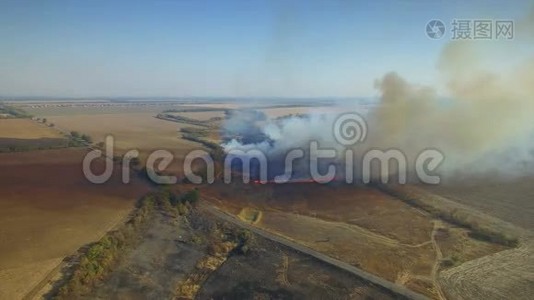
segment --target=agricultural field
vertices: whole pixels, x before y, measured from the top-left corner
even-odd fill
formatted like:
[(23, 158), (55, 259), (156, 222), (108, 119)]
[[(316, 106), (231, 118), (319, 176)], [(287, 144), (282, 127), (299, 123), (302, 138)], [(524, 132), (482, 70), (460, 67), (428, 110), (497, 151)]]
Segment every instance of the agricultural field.
[(154, 114), (168, 109), (187, 108), (192, 108), (197, 107), (190, 105), (172, 104), (168, 103), (148, 104), (139, 103), (137, 104), (116, 104), (103, 101), (99, 103), (76, 102), (56, 103), (48, 103), (20, 104), (16, 105), (31, 114), (35, 116), (47, 117), (52, 116), (66, 116), (92, 114), (114, 114), (137, 113), (152, 113)]
[(247, 106), (243, 103), (196, 103), (195, 103), (195, 107), (205, 108), (224, 109), (236, 109)]
[(0, 119), (0, 138), (7, 138), (28, 139), (51, 138), (63, 138), (63, 136), (55, 130), (43, 124), (38, 123), (29, 119)]
[[(409, 188), (413, 192), (429, 199), (435, 198), (444, 202), (449, 201), (463, 206), (465, 211), (472, 211), (471, 218), (475, 215), (483, 216), (474, 222), (479, 226), (488, 220), (487, 228), (494, 228), (508, 234), (515, 233), (519, 238), (519, 245), (515, 248), (470, 260), (456, 267), (445, 270), (440, 274), (440, 282), (447, 287), (448, 295), (453, 299), (502, 299), (508, 297), (519, 299), (528, 299), (534, 292), (534, 287), (531, 276), (534, 272), (534, 236), (532, 218), (532, 191), (529, 178), (500, 181), (493, 180), (447, 184), (436, 186), (423, 186)], [(448, 235), (443, 235), (441, 240), (443, 244), (442, 251), (455, 251), (454, 247), (448, 246), (446, 240), (452, 232)], [(452, 257), (458, 254), (452, 253)]]
[[(439, 268), (445, 269), (459, 264), (504, 250), (508, 247), (472, 238), (468, 230), (440, 221), (425, 213), (373, 188), (307, 184), (257, 185), (208, 187), (205, 191), (206, 198), (219, 207), (243, 220), (268, 231), (278, 234), (325, 254), (351, 264), (388, 280), (405, 286), (415, 291), (431, 297), (438, 297), (440, 287), (437, 274)], [(443, 261), (453, 260), (450, 265), (441, 267)], [(438, 234), (445, 231), (446, 239)]]
[(127, 113), (125, 114), (92, 114), (72, 116), (61, 116), (49, 117), (50, 122), (53, 122), (60, 128), (87, 134), (91, 136), (95, 142), (99, 142), (104, 141), (107, 135), (113, 134), (116, 148), (119, 152), (123, 152), (133, 149), (138, 149), (140, 152), (145, 153), (153, 150), (166, 149), (178, 155), (182, 154), (184, 150), (198, 148), (198, 144), (186, 141), (181, 139), (180, 129), (187, 126), (181, 124), (162, 120), (155, 118), (153, 113)]
[(503, 251), (464, 263), (457, 267), (446, 270), (440, 274), (440, 280), (444, 286), (448, 287), (447, 291), (450, 299), (503, 299), (507, 298), (516, 299), (530, 299), (534, 292), (534, 286), (532, 283), (532, 274), (534, 274), (534, 257), (532, 254), (534, 250), (534, 241), (530, 239), (517, 248)]
[(5, 152), (22, 151), (43, 148), (65, 147), (67, 143), (67, 139), (58, 131), (49, 127), (45, 124), (39, 123), (30, 119), (0, 119), (0, 151)]
[(174, 122), (159, 119), (152, 113), (126, 113), (124, 114), (94, 114), (66, 116), (56, 116), (48, 117), (49, 121), (55, 123), (57, 127), (67, 131), (77, 131), (91, 136), (94, 142), (97, 143), (105, 140), (106, 136), (111, 134), (114, 138), (114, 155), (120, 155), (132, 149), (139, 150), (139, 157), (143, 165), (148, 157), (154, 150), (166, 150), (173, 154), (173, 160), (169, 166), (164, 170), (168, 173), (171, 173), (177, 176), (183, 175), (183, 160), (186, 154), (192, 150), (204, 148), (201, 144), (181, 138), (182, 136), (180, 129), (187, 127), (197, 127), (193, 125)]
[[(475, 209), (468, 201), (468, 195), (460, 201), (429, 192), (435, 188), (424, 188), (413, 186), (393, 187), (399, 192), (394, 194), (406, 201), (449, 219), (456, 223), (462, 223), (468, 227), (474, 228), (472, 236), (482, 233), (485, 235), (484, 240), (492, 240), (501, 241), (505, 244), (512, 244), (512, 248), (503, 250), (490, 255), (480, 256), (473, 256), (468, 260), (454, 267), (445, 269), (439, 274), (439, 280), (450, 298), (455, 299), (499, 299), (510, 297), (517, 299), (527, 299), (534, 291), (534, 285), (532, 285), (531, 276), (534, 272), (534, 256), (530, 255), (534, 252), (534, 235), (532, 231), (502, 220), (491, 215), (491, 211), (482, 212), (482, 209)], [(457, 247), (451, 246), (450, 238), (458, 233), (454, 231), (446, 232), (439, 230), (435, 238), (440, 247), (443, 256), (448, 255), (450, 259), (443, 262), (447, 265), (451, 265), (459, 256)], [(464, 244), (461, 251), (471, 256), (473, 248)], [(511, 184), (510, 180), (499, 184)], [(385, 189), (386, 192), (391, 193), (391, 189)]]
[(530, 177), (525, 178), (511, 179), (498, 182), (487, 181), (456, 183), (447, 184), (435, 186), (422, 186), (426, 191), (437, 194), (457, 202), (474, 208), (488, 214), (506, 221), (525, 229), (534, 230), (534, 201), (534, 192), (532, 185), (534, 178)]
[[(73, 253), (79, 248), (98, 239), (106, 232), (122, 221), (132, 209), (137, 199), (149, 189), (145, 184), (135, 179), (128, 185), (124, 185), (116, 175), (106, 184), (94, 185), (87, 181), (82, 172), (81, 162), (86, 151), (82, 149), (60, 149), (0, 154), (0, 164), (2, 168), (0, 175), (0, 241), (0, 277), (3, 283), (0, 292), (0, 299), (19, 299), (39, 286), (42, 280), (61, 263), (64, 257)], [(101, 162), (96, 162), (95, 169), (101, 168)]]
[(184, 117), (193, 119), (201, 121), (208, 121), (209, 119), (216, 118), (222, 118), (226, 117), (224, 111), (200, 111), (198, 112), (185, 112), (171, 113), (174, 115), (178, 115)]
[[(274, 105), (270, 108), (268, 105), (260, 106), (252, 106), (252, 109), (254, 109), (264, 113), (269, 118), (274, 119), (280, 117), (292, 115), (312, 113), (339, 112), (345, 112), (351, 109), (332, 106), (296, 106), (292, 105), (287, 107), (281, 107), (278, 105)], [(176, 112), (170, 112), (170, 114), (192, 119), (203, 121), (207, 121), (212, 118), (224, 118), (225, 116), (223, 109), (246, 109), (248, 108), (246, 104), (242, 104), (241, 106), (236, 105), (219, 105), (213, 104), (213, 106), (207, 104), (204, 106), (197, 106), (191, 109), (205, 109), (207, 108), (222, 109), (218, 111), (198, 111)], [(182, 109), (187, 107), (181, 107), (177, 109)]]
[(331, 107), (308, 107), (304, 106), (302, 107), (285, 107), (269, 108), (265, 108), (259, 109), (257, 110), (261, 111), (267, 115), (267, 117), (271, 118), (275, 118), (284, 116), (292, 114), (304, 114), (312, 112), (323, 112), (334, 109)]
[(354, 113), (358, 113), (364, 115), (369, 112), (369, 106), (361, 105), (351, 105), (350, 103), (346, 103), (338, 106), (334, 105), (318, 106), (296, 106), (286, 107), (258, 108), (258, 110), (266, 114), (268, 118), (274, 119), (290, 115), (307, 114), (329, 114)]

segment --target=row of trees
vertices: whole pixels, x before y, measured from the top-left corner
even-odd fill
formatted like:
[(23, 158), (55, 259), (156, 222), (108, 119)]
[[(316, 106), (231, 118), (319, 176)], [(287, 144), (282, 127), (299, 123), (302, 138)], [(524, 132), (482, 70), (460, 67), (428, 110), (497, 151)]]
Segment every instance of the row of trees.
[(505, 232), (497, 228), (487, 221), (477, 217), (465, 210), (457, 208), (438, 207), (430, 204), (429, 202), (425, 201), (423, 196), (405, 194), (401, 192), (383, 185), (376, 185), (379, 189), (411, 205), (421, 209), (429, 213), (435, 217), (446, 221), (450, 223), (470, 230), (469, 236), (476, 239), (490, 242), (510, 247), (517, 247), (519, 244), (518, 236), (509, 232)]
[(179, 129), (182, 134), (182, 138), (188, 140), (199, 143), (206, 147), (210, 149), (215, 149), (219, 147), (220, 147), (219, 144), (209, 141), (204, 138), (206, 138), (208, 134), (208, 130), (203, 128), (198, 128), (186, 127), (186, 128)]
[(171, 213), (178, 212), (178, 208), (182, 205), (188, 209), (183, 212), (184, 215), (190, 209), (195, 206), (199, 198), (199, 191), (195, 189), (180, 195), (178, 195), (169, 190), (162, 189), (144, 196), (139, 202), (136, 209), (132, 214), (129, 220), (119, 228), (106, 234), (103, 238), (89, 247), (86, 252), (79, 257), (79, 262), (71, 276), (63, 286), (58, 290), (55, 298), (60, 299), (69, 299), (78, 298), (82, 295), (88, 293), (97, 283), (102, 281), (113, 270), (121, 256), (139, 242), (139, 236), (147, 229), (147, 225), (154, 216), (154, 212), (158, 210), (165, 213)]
[(0, 114), (3, 114), (8, 115), (9, 118), (32, 118), (32, 115), (28, 113), (22, 109), (0, 103)]
[(138, 207), (127, 222), (117, 230), (110, 232), (99, 241), (91, 245), (85, 253), (79, 258), (79, 262), (71, 276), (63, 286), (59, 290), (55, 298), (58, 299), (68, 299), (77, 298), (87, 292), (98, 282), (105, 278), (106, 275), (110, 273), (120, 257), (128, 247), (132, 245), (137, 241), (141, 230), (153, 214), (155, 206), (155, 196), (151, 194), (141, 198)]
[(71, 131), (70, 133), (70, 137), (74, 139), (81, 140), (89, 144), (93, 142), (93, 140), (89, 135), (83, 134), (78, 133), (80, 132), (75, 131)]
[(55, 124), (53, 123), (46, 123), (48, 122), (47, 118), (36, 118), (35, 120), (38, 122), (45, 124), (49, 127), (55, 127)]

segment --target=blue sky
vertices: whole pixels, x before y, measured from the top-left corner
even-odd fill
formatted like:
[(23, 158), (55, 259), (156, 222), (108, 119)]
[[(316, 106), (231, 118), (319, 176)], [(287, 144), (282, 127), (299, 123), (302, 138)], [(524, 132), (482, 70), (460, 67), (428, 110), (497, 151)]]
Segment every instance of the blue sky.
[(455, 18), (519, 19), (531, 4), (527, 1), (418, 1), (412, 0), (378, 1), (102, 1), (20, 1), (2, 0), (0, 6), (0, 96), (51, 96), (74, 97), (115, 96), (223, 96), (238, 97), (261, 96), (304, 97), (338, 96), (344, 97), (377, 95), (372, 83), (389, 71), (396, 71), (410, 81), (427, 85), (436, 85), (438, 76), (435, 67), (441, 48), (451, 39), (431, 40), (425, 36), (425, 24), (432, 19), (442, 19), (447, 26)]

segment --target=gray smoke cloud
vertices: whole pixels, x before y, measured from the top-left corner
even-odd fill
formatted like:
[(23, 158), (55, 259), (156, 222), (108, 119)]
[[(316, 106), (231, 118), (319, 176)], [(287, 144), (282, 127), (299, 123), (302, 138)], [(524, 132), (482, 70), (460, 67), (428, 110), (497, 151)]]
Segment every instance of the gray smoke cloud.
[[(534, 11), (523, 20), (516, 22), (516, 38), (512, 41), (457, 41), (447, 44), (441, 53), (437, 68), (450, 96), (446, 99), (438, 97), (434, 88), (417, 86), (408, 82), (395, 72), (389, 73), (376, 81), (375, 85), (381, 95), (377, 104), (364, 112), (369, 128), (367, 140), (352, 147), (356, 154), (355, 162), (360, 162), (361, 156), (369, 149), (400, 149), (412, 163), (421, 151), (428, 148), (436, 148), (444, 154), (445, 160), (438, 172), (443, 177), (466, 178), (489, 176), (515, 177), (531, 174), (534, 170), (534, 76)], [(309, 148), (309, 141), (318, 141), (321, 147), (337, 149), (341, 160), (344, 147), (335, 140), (332, 132), (338, 111), (363, 111), (357, 104), (344, 103), (328, 112), (310, 109), (307, 117), (293, 117), (276, 120), (265, 119), (238, 123), (231, 117), (229, 124), (242, 124), (241, 132), (262, 132), (262, 140), (248, 143), (235, 139), (227, 140), (223, 145), (226, 150), (237, 149), (259, 149), (275, 161), (294, 148)]]

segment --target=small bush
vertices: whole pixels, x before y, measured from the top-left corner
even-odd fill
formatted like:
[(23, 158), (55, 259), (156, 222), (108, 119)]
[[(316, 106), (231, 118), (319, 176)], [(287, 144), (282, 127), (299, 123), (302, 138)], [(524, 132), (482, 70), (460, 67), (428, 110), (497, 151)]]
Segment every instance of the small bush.
[(232, 253), (238, 254), (245, 255), (251, 250), (254, 239), (254, 236), (249, 230), (245, 229), (237, 229), (233, 228), (235, 229), (231, 229), (229, 233), (227, 233), (229, 239), (235, 243), (237, 243)]
[(445, 258), (444, 258), (440, 261), (440, 265), (445, 268), (453, 267), (459, 264), (460, 264), (460, 258), (456, 255), (454, 254), (450, 256)]
[(88, 143), (92, 143), (93, 140), (92, 139), (89, 135), (83, 134), (81, 137), (81, 139), (87, 142)]
[(182, 196), (181, 201), (183, 204), (188, 203), (192, 205), (193, 206), (195, 206), (198, 201), (200, 197), (200, 195), (199, 190), (195, 188), (195, 189), (189, 191), (184, 195)]

